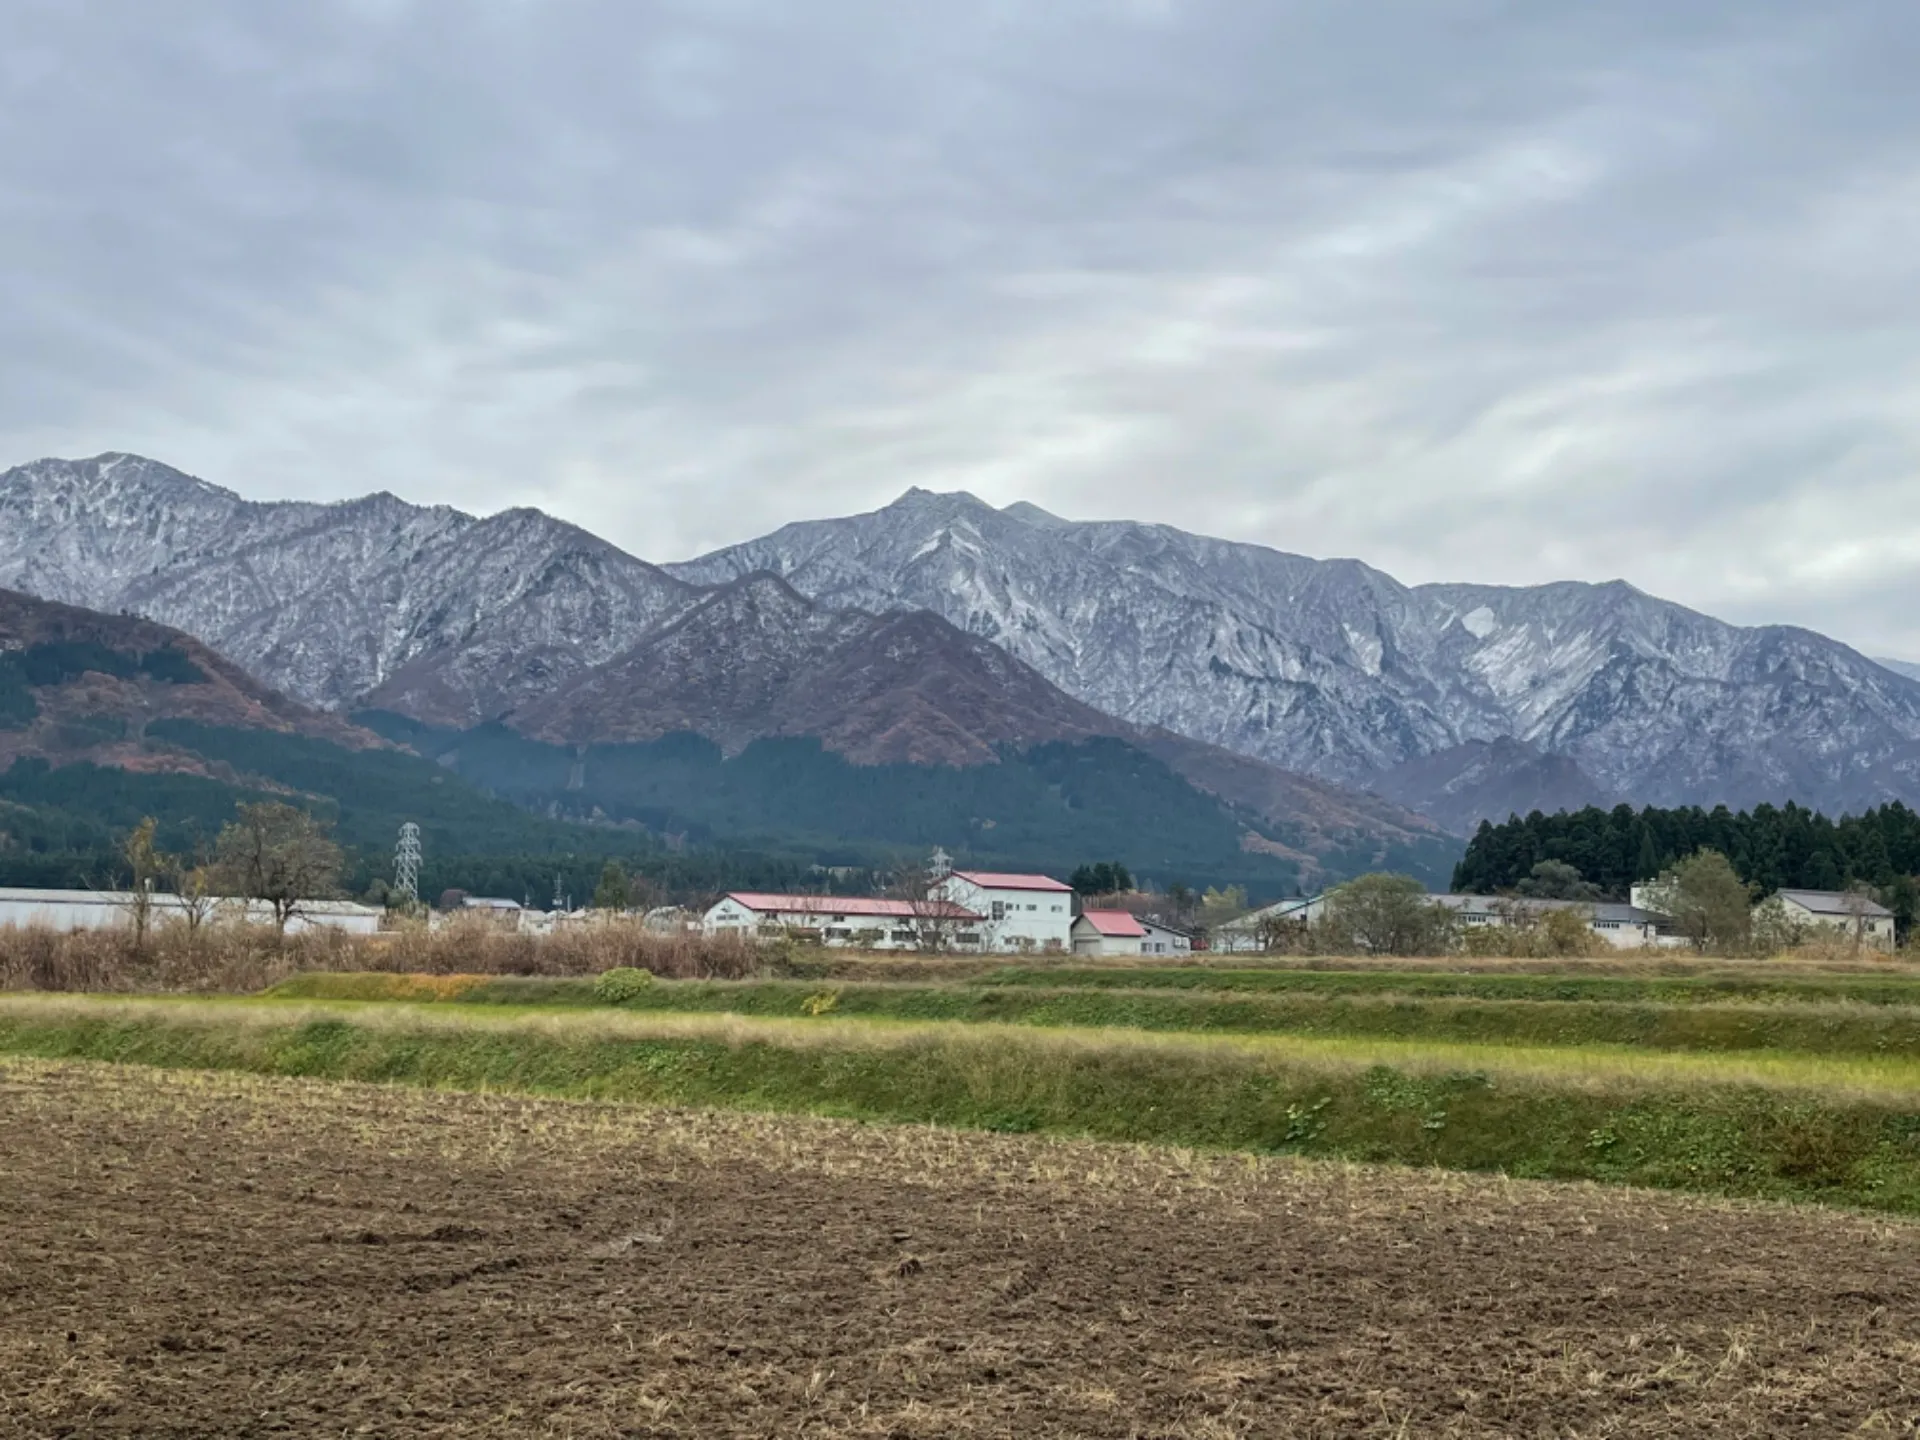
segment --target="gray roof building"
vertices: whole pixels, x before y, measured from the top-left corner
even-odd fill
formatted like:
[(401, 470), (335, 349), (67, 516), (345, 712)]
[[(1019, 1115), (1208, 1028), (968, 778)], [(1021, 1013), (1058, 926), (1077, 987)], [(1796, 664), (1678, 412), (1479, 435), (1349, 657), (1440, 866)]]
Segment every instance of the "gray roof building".
[(1865, 895), (1854, 892), (1829, 892), (1794, 889), (1783, 889), (1776, 892), (1782, 900), (1815, 914), (1849, 918), (1857, 916), (1892, 919), (1892, 912)]

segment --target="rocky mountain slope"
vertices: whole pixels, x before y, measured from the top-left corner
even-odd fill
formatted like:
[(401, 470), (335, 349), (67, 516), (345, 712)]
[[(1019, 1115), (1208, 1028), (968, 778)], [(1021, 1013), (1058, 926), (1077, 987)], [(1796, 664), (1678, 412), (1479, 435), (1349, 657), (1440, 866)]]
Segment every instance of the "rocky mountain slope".
[(1470, 834), (1481, 819), (1579, 810), (1589, 806), (1611, 808), (1621, 797), (1605, 790), (1566, 755), (1545, 754), (1527, 742), (1504, 737), (1491, 741), (1474, 740), (1407, 761), (1372, 778), (1373, 791), (1432, 819), (1457, 834)]
[(538, 512), (517, 511), (483, 520), (382, 495), (336, 505), (256, 504), (150, 461), (112, 454), (89, 461), (42, 461), (0, 475), (0, 579), (93, 606), (159, 616), (232, 653), (264, 680), (318, 705), (389, 713), (455, 732), (493, 721), (548, 745), (579, 747), (639, 742), (691, 730), (736, 753), (758, 739), (807, 736), (857, 764), (973, 765), (993, 763), (1004, 749), (1108, 736), (1126, 742), (1242, 816), (1250, 849), (1309, 865), (1318, 853), (1384, 853), (1384, 846), (1446, 846), (1435, 826), (1394, 804), (1166, 732), (1125, 723), (1069, 696), (1012, 653), (925, 610), (868, 611), (811, 600), (775, 576), (747, 574), (709, 585), (681, 580)]
[(1068, 696), (1003, 651), (923, 611), (880, 614), (821, 607), (773, 576), (753, 575), (709, 592), (687, 612), (647, 634), (609, 662), (563, 682), (547, 697), (518, 706), (504, 718), (519, 732), (558, 744), (650, 740), (674, 731), (699, 732), (735, 752), (757, 737), (816, 736), (855, 762), (962, 765), (993, 762), (996, 747), (1115, 733), (1124, 727)]
[(825, 609), (773, 576), (754, 574), (711, 592), (687, 613), (654, 631), (612, 661), (562, 683), (549, 697), (517, 707), (503, 718), (514, 731), (550, 743), (576, 746), (653, 740), (680, 730), (700, 733), (736, 753), (756, 739), (809, 736), (856, 763), (961, 766), (993, 763), (1002, 749), (1098, 737), (1117, 738), (1152, 756), (1199, 790), (1232, 804), (1250, 820), (1249, 846), (1307, 862), (1330, 848), (1384, 844), (1422, 845), (1439, 839), (1436, 826), (1399, 805), (1165, 731), (1136, 728), (1075, 700), (999, 648), (925, 611), (869, 612)]
[(438, 715), (485, 719), (619, 653), (637, 634), (687, 607), (699, 591), (601, 540), (534, 510), (514, 510), (481, 519), (444, 507), (416, 507), (383, 493), (333, 505), (252, 502), (151, 460), (111, 454), (84, 461), (44, 460), (0, 473), (0, 585), (97, 610), (138, 613), (195, 635), (276, 689), (318, 706), (355, 704), (379, 687), (409, 696)]
[[(827, 604), (926, 607), (1019, 656), (1072, 694), (1104, 711), (1332, 779), (1395, 791), (1398, 768), (1463, 746), (1510, 738), (1578, 768), (1556, 767), (1539, 803), (1582, 790), (1649, 803), (1743, 803), (1790, 798), (1838, 810), (1920, 793), (1920, 685), (1808, 630), (1734, 627), (1614, 582), (1517, 588), (1465, 585), (1406, 586), (1354, 560), (1319, 561), (1146, 524), (1066, 522), (1026, 505), (998, 511), (970, 496), (913, 491), (873, 514), (799, 524), (668, 570), (685, 581), (708, 584), (751, 571), (772, 571)], [(1477, 785), (1465, 766), (1449, 792), (1450, 818), (1460, 824), (1528, 797), (1504, 752)]]
[[(1730, 626), (1622, 585), (1408, 586), (1353, 560), (1320, 561), (1144, 524), (1067, 522), (1027, 504), (997, 510), (969, 496), (913, 491), (874, 514), (803, 523), (683, 565), (656, 567), (537, 511), (478, 518), (380, 495), (334, 505), (250, 502), (148, 460), (111, 454), (87, 461), (42, 461), (0, 474), (0, 583), (94, 608), (146, 614), (200, 637), (273, 686), (318, 706), (379, 707), (454, 728), (504, 718), (551, 739), (650, 733), (678, 717), (728, 739), (811, 726), (848, 754), (953, 760), (1031, 735), (1074, 733), (1067, 696), (1131, 734), (1174, 736), (1442, 812), (1453, 827), (1578, 795), (1665, 804), (1795, 799), (1835, 811), (1920, 794), (1920, 684), (1807, 630)], [(894, 611), (929, 611), (963, 637), (887, 617)], [(761, 572), (784, 578), (793, 593), (733, 588)]]

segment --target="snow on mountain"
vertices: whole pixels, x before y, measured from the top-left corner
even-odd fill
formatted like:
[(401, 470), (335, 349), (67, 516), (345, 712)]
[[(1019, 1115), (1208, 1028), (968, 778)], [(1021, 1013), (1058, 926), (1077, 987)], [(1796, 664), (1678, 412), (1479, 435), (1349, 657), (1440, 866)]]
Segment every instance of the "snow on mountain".
[(252, 502), (150, 460), (111, 454), (84, 461), (44, 460), (0, 473), (0, 585), (97, 610), (134, 612), (194, 634), (273, 686), (310, 703), (334, 707), (407, 695), (424, 718), (457, 725), (487, 719), (618, 653), (639, 634), (691, 604), (700, 592), (578, 528), (527, 509), (481, 519), (444, 507), (417, 507), (384, 493), (332, 505)]
[(1297, 857), (1397, 846), (1424, 855), (1447, 848), (1431, 823), (1384, 801), (1167, 733), (1136, 729), (1064, 693), (1012, 653), (925, 610), (881, 606), (882, 613), (812, 601), (775, 576), (746, 574), (710, 586), (677, 579), (575, 528), (526, 509), (480, 519), (443, 507), (417, 508), (384, 493), (341, 504), (254, 503), (148, 460), (114, 454), (87, 461), (42, 461), (0, 474), (0, 582), (73, 604), (150, 616), (196, 635), (285, 692), (328, 707), (381, 709), (454, 730), (497, 718), (523, 734), (567, 745), (640, 740), (690, 728), (733, 750), (766, 736), (809, 735), (858, 763), (991, 764), (1001, 747), (1108, 736), (1124, 739), (1244, 816), (1259, 847)]
[[(1432, 791), (1456, 824), (1528, 798), (1590, 793), (1658, 803), (1741, 803), (1792, 798), (1834, 810), (1920, 794), (1920, 684), (1804, 629), (1733, 627), (1614, 582), (1515, 588), (1454, 584), (1408, 587), (1355, 560), (1317, 560), (1144, 523), (1074, 523), (1024, 503), (999, 511), (971, 496), (914, 490), (873, 514), (801, 523), (682, 565), (655, 567), (537, 510), (478, 517), (380, 494), (332, 505), (252, 502), (146, 459), (109, 454), (86, 461), (43, 460), (0, 474), (0, 585), (100, 610), (135, 612), (196, 635), (286, 693), (325, 707), (380, 706), (453, 727), (517, 713), (548, 734), (601, 722), (653, 727), (672, 709), (653, 676), (680, 675), (697, 709), (761, 703), (727, 689), (729, 607), (753, 599), (754, 616), (777, 615), (783, 601), (759, 588), (716, 602), (714, 592), (765, 570), (826, 609), (870, 612), (851, 622), (813, 613), (791, 635), (797, 657), (808, 626), (851, 627), (819, 654), (842, 654), (887, 611), (926, 610), (1027, 664), (1074, 699), (1146, 733), (1161, 731), (1397, 798)], [(1019, 732), (1024, 723), (984, 724), (993, 687), (1032, 714), (1059, 711), (1019, 674), (996, 675), (942, 640), (929, 650), (985, 688), (961, 707), (983, 737)], [(765, 679), (774, 658), (739, 650)], [(807, 697), (826, 694), (802, 665)], [(897, 754), (930, 739), (898, 736)]]
[[(1408, 587), (1354, 560), (1321, 561), (1132, 522), (1071, 523), (1022, 505), (999, 511), (969, 495), (915, 491), (871, 514), (790, 525), (770, 535), (667, 570), (699, 584), (766, 569), (827, 604), (925, 607), (1004, 647), (1097, 708), (1332, 779), (1364, 784), (1421, 757), (1506, 737), (1575, 763), (1597, 792), (1657, 803), (1747, 803), (1788, 798), (1839, 808), (1920, 792), (1920, 686), (1825, 637), (1789, 627), (1739, 628), (1644, 594), (1621, 582), (1516, 588), (1454, 584)], [(1573, 785), (1564, 769), (1553, 772), (1563, 793)], [(1503, 803), (1513, 788), (1510, 775), (1496, 788)]]

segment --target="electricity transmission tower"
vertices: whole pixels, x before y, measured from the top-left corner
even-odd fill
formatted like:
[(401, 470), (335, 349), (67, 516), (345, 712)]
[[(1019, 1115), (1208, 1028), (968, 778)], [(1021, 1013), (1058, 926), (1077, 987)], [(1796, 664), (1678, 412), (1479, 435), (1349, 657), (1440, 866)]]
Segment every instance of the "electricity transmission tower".
[(420, 830), (416, 823), (410, 821), (401, 825), (394, 861), (394, 892), (411, 904), (418, 902), (418, 883), (422, 854)]

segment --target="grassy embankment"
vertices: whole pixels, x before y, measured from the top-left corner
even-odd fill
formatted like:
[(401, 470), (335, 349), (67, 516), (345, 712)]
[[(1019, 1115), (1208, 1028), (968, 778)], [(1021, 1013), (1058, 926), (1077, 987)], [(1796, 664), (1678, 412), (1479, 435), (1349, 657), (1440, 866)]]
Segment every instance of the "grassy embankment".
[(1354, 1159), (1840, 1203), (1920, 1214), (1920, 1057), (1901, 1055), (1675, 1054), (1590, 1046), (1475, 1045), (1425, 1039), (1172, 1033), (862, 1019), (772, 1019), (540, 1007), (93, 999), (20, 995), (0, 999), (0, 1053), (657, 1103), (708, 1105)]
[(1585, 961), (1571, 960), (1541, 971), (1492, 971), (1368, 968), (1221, 967), (1199, 966), (1149, 968), (1091, 967), (1004, 967), (980, 976), (977, 983), (996, 986), (1092, 989), (1161, 989), (1205, 992), (1371, 994), (1492, 1000), (1641, 1001), (1676, 1004), (1730, 1001), (1848, 1001), (1866, 1004), (1920, 1005), (1920, 976), (1908, 971), (1819, 971), (1765, 961), (1675, 973), (1595, 973)]
[[(1920, 1054), (1920, 989), (1910, 1005), (1852, 1000), (1724, 1002), (1725, 991), (1711, 990), (1687, 1004), (1648, 1000), (1478, 999), (1420, 992), (1401, 994), (1367, 984), (1349, 995), (1330, 983), (1290, 993), (1105, 988), (1108, 972), (1092, 971), (1102, 984), (1094, 989), (1009, 983), (930, 985), (773, 981), (653, 983), (622, 1002), (622, 1008), (648, 1012), (732, 1014), (777, 1018), (805, 1016), (1210, 1033), (1372, 1037), (1468, 1044), (1626, 1046), (1657, 1050), (1752, 1051), (1876, 1055)], [(371, 974), (318, 974), (295, 977), (268, 991), (271, 997), (296, 1000), (458, 1002), (471, 1005), (590, 1007), (605, 1003), (592, 980), (498, 977), (426, 977)], [(1831, 984), (1826, 990), (1790, 991), (1794, 996), (1847, 993)], [(1535, 976), (1538, 993), (1552, 992), (1551, 977)], [(1077, 972), (1055, 972), (1070, 982)], [(1150, 983), (1161, 975), (1139, 972)]]

